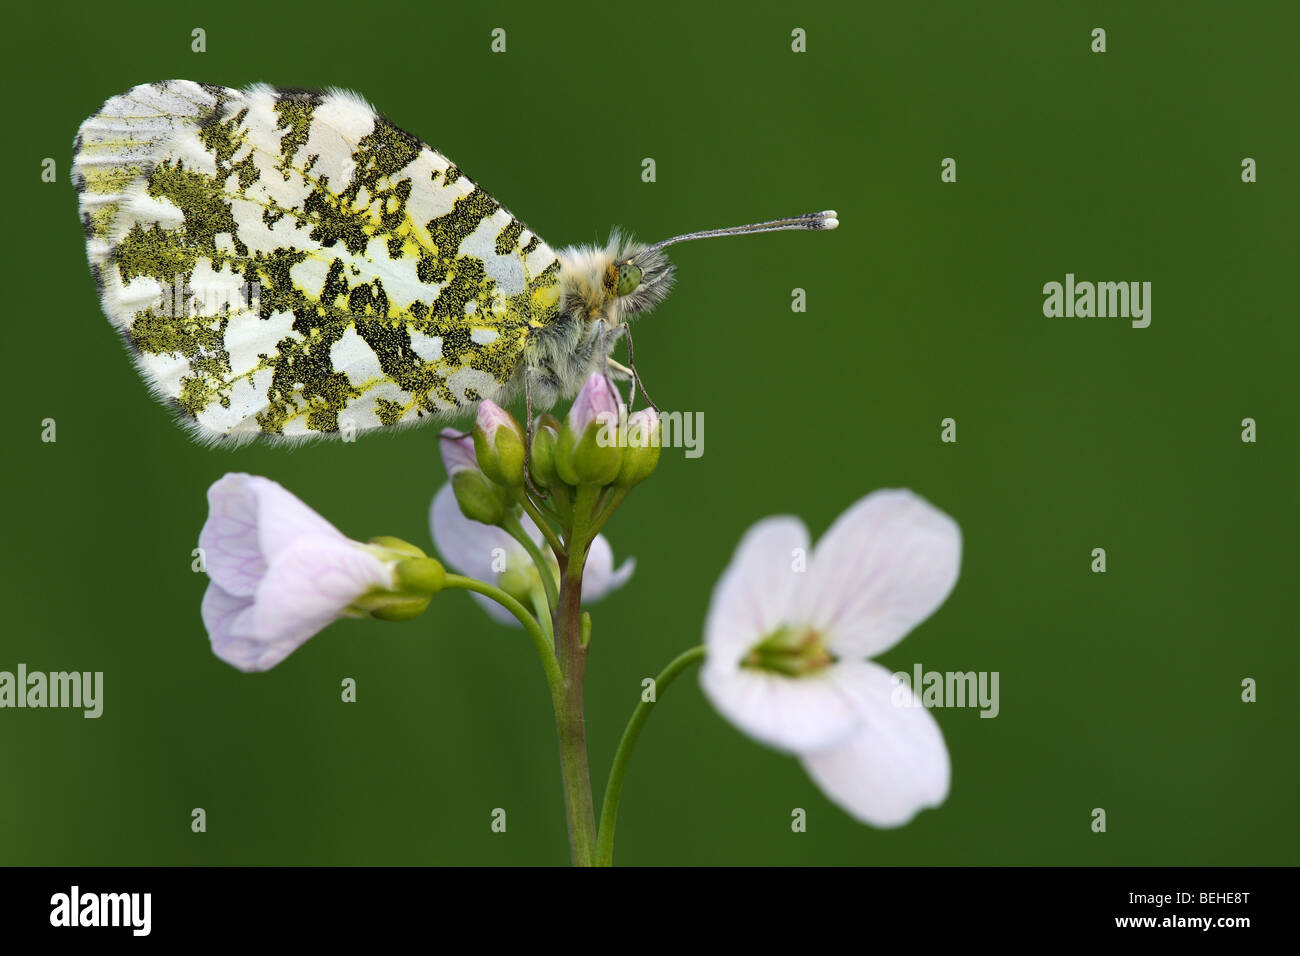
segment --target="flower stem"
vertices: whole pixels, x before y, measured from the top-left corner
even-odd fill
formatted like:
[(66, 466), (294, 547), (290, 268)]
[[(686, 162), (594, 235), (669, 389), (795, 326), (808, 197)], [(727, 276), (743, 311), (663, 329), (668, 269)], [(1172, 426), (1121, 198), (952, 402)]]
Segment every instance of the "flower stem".
[(591, 521), (599, 488), (584, 486), (579, 488), (574, 505), (573, 522), (567, 541), (566, 556), (562, 559), (560, 590), (554, 628), (563, 677), (562, 686), (555, 692), (555, 713), (572, 861), (577, 867), (594, 865), (597, 835), (585, 733), (584, 698), (585, 667), (588, 650), (582, 639), (581, 593), (583, 573), (590, 543), (595, 536)]
[[(642, 729), (654, 706), (654, 702), (643, 699), (635, 709), (625, 729), (612, 765), (603, 800), (598, 837), (595, 866), (612, 866), (614, 834), (624, 777), (633, 751)], [(684, 669), (703, 658), (706, 649), (701, 645), (685, 651), (668, 664), (655, 680), (655, 695), (656, 699)]]
[(594, 860), (596, 833), (585, 737), (582, 691), (586, 649), (581, 647), (581, 616), (579, 603), (581, 588), (582, 564), (586, 557), (584, 545), (574, 574), (565, 571), (555, 618), (564, 626), (563, 637), (567, 660), (579, 662), (576, 669), (570, 664), (562, 673), (552, 644), (542, 627), (521, 603), (499, 588), (476, 579), (454, 574), (446, 575), (444, 587), (468, 590), (490, 597), (512, 613), (533, 639), (544, 668), (551, 693), (558, 738), (572, 860), (574, 865), (591, 866)]
[(530, 592), (530, 598), (538, 621), (551, 644), (554, 648), (553, 620), (552, 616), (553, 610), (545, 593), (540, 587), (533, 587)]
[(551, 613), (558, 607), (558, 593), (553, 573), (543, 554), (531, 537), (525, 532), (516, 516), (512, 513), (507, 513), (500, 526), (515, 539), (528, 554), (538, 571)]
[(552, 549), (558, 559), (564, 552), (564, 547), (547, 518), (532, 500), (525, 494), (520, 494), (519, 502), (524, 511), (535, 523)]

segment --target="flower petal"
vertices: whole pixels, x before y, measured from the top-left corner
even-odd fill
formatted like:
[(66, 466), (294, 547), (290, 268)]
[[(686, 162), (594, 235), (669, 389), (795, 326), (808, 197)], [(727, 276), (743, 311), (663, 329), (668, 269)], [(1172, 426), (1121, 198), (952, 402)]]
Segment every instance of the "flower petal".
[(277, 664), (303, 643), (342, 615), (349, 605), (372, 588), (392, 588), (393, 571), (385, 562), (346, 539), (322, 536), (301, 538), (281, 551), (270, 565), (251, 606), (232, 621), (228, 636), (261, 645), (260, 653), (250, 645), (241, 645), (240, 657), (247, 663), (246, 670), (264, 670)]
[(217, 657), (244, 671), (257, 670), (256, 662), (265, 649), (262, 643), (242, 635), (240, 628), (246, 617), (245, 613), (252, 605), (251, 598), (233, 595), (221, 588), (216, 582), (211, 581), (205, 593), (201, 605), (201, 616), (209, 636), (213, 651)]
[(210, 577), (228, 594), (247, 597), (253, 594), (268, 565), (278, 551), (304, 536), (345, 538), (333, 525), (279, 484), (267, 478), (240, 473), (229, 473), (216, 482), (208, 490), (209, 516), (199, 536), (199, 543), (204, 555), (204, 565)]
[(591, 423), (601, 421), (616, 426), (620, 420), (619, 412), (623, 401), (602, 372), (592, 372), (579, 391), (570, 408), (567, 419), (570, 428), (576, 436), (581, 436)]
[[(523, 548), (503, 529), (472, 520), (461, 513), (452, 485), (448, 482), (436, 494), (431, 507), (430, 516), (431, 533), (438, 550), (448, 565), (460, 573), (487, 582), (496, 583), (502, 554), (493, 554), (498, 549), (503, 549), (505, 559), (509, 564), (518, 561), (527, 564), (531, 561)], [(524, 515), (521, 520), (531, 535), (536, 533), (535, 540), (540, 539), (540, 533)]]
[(443, 430), (439, 435), (439, 448), (445, 471), (449, 477), (458, 471), (468, 469), (479, 470), (472, 436), (449, 428)]
[(199, 543), (207, 573), (228, 595), (251, 596), (267, 568), (259, 546), (257, 524), (258, 512), (257, 501), (248, 484), (252, 476), (241, 474), (227, 474), (208, 488), (209, 515), (200, 532)]
[(804, 588), (800, 589), (798, 618), (824, 633), (829, 646), (838, 656), (859, 658), (881, 654), (933, 613), (946, 598), (957, 580), (961, 551), (961, 532), (953, 519), (909, 490), (895, 489), (872, 492), (841, 515), (817, 544)]
[(806, 582), (806, 575), (796, 569), (798, 556), (806, 558), (809, 548), (808, 533), (803, 523), (794, 517), (778, 516), (765, 519), (752, 526), (740, 542), (728, 566), (714, 589), (705, 626), (705, 637), (710, 659), (726, 663), (737, 663), (760, 641), (783, 624), (789, 623), (796, 593)]
[(497, 428), (504, 427), (515, 432), (522, 440), (524, 436), (521, 428), (510, 412), (490, 400), (485, 399), (479, 405), (476, 417), (475, 427), (482, 430), (490, 445), (494, 441)]
[(829, 670), (816, 674), (794, 677), (742, 667), (734, 663), (716, 661), (710, 656), (701, 673), (701, 687), (717, 710), (741, 730), (766, 745), (785, 752), (797, 754), (833, 745), (855, 734), (859, 722), (856, 711), (839, 692)]
[(331, 538), (339, 542), (349, 541), (336, 527), (277, 482), (258, 476), (247, 476), (246, 488), (256, 499), (258, 538), (263, 557), (270, 565), (282, 549), (292, 546), (301, 539), (310, 537)]
[(590, 545), (582, 583), (582, 604), (590, 603), (598, 601), (613, 591), (623, 586), (631, 576), (635, 568), (635, 558), (629, 558), (615, 571), (612, 548), (603, 535), (597, 535)]
[(829, 799), (859, 821), (878, 827), (897, 827), (909, 822), (921, 809), (938, 806), (947, 798), (950, 781), (949, 755), (940, 728), (909, 687), (895, 683), (887, 669), (870, 662), (842, 662), (831, 669), (842, 698), (851, 702), (860, 720), (858, 731), (837, 745), (802, 755), (801, 763)]

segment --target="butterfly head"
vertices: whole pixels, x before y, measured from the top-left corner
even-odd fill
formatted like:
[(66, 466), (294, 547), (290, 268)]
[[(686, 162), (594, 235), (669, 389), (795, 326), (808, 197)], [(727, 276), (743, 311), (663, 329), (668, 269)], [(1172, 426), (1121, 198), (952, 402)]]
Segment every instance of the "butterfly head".
[(623, 314), (635, 314), (651, 310), (666, 297), (672, 286), (675, 267), (669, 262), (665, 254), (656, 248), (635, 244), (628, 244), (613, 257), (605, 268), (601, 285), (608, 300)]

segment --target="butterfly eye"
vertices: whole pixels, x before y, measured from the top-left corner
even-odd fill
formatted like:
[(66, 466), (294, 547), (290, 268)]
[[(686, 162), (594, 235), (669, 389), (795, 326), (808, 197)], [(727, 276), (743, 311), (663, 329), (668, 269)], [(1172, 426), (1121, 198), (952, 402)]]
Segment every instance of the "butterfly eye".
[(618, 298), (633, 293), (641, 282), (643, 274), (641, 268), (626, 262), (618, 264), (612, 264), (608, 267), (604, 282), (607, 293)]

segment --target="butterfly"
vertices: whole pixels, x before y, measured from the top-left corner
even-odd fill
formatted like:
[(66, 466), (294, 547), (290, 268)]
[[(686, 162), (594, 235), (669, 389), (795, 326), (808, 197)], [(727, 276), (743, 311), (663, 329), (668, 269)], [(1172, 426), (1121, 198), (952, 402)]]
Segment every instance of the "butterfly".
[[(244, 91), (183, 80), (142, 84), (111, 99), (82, 124), (74, 145), (73, 173), (91, 269), (105, 313), (122, 334), (145, 381), (199, 438), (213, 443), (342, 435), (462, 415), (486, 398), (503, 405), (524, 391), (530, 410), (574, 395), (593, 370), (638, 380), (627, 320), (660, 304), (672, 285), (673, 268), (663, 250), (675, 243), (699, 238), (783, 230), (827, 230), (839, 225), (834, 211), (685, 234), (648, 246), (616, 233), (606, 245), (552, 249), (438, 151), (384, 119), (359, 95), (341, 90), (318, 92), (255, 85)], [(609, 357), (611, 346), (626, 335), (630, 368)]]

